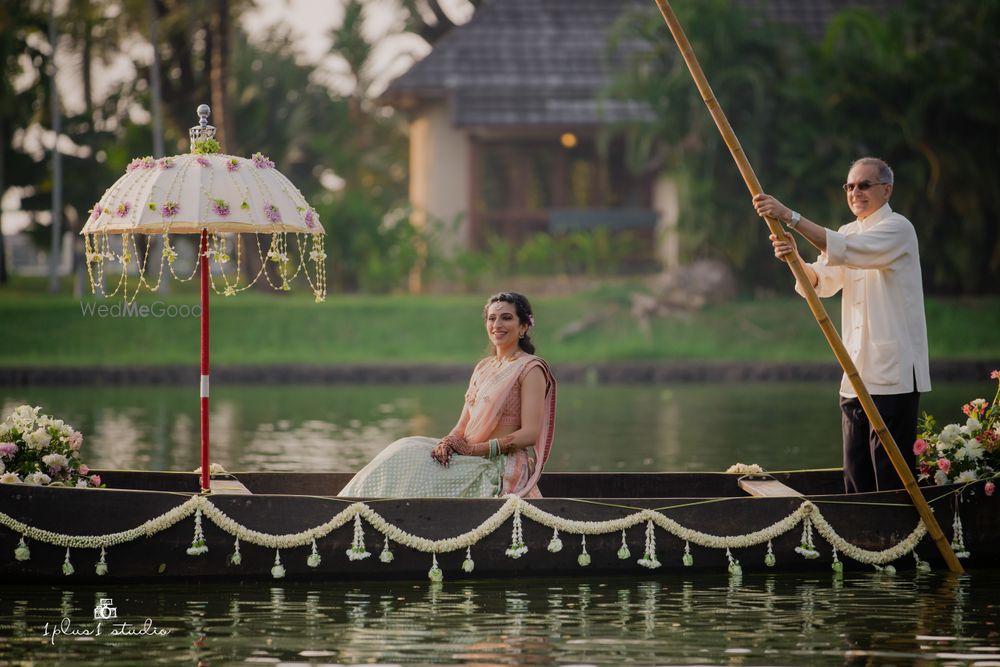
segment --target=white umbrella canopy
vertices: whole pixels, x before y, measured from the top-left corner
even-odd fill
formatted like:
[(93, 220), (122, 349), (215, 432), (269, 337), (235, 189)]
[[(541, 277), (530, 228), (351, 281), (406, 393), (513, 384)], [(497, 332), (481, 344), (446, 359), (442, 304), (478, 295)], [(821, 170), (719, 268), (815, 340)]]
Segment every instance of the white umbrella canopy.
[[(231, 259), (223, 234), (271, 235), (266, 258), (259, 238), (248, 245), (257, 247), (263, 268), (270, 259), (281, 280), (271, 281), (265, 267), (241, 286), (238, 271), (234, 282), (225, 277), (225, 288), (219, 292), (229, 296), (252, 285), (263, 276), (278, 289), (288, 289), (290, 279), (302, 272), (319, 302), (326, 298), (324, 232), (317, 213), (298, 190), (261, 152), (247, 158), (223, 154), (215, 136), (215, 128), (208, 124), (209, 106), (198, 106), (199, 125), (190, 129), (191, 153), (156, 159), (150, 156), (133, 159), (123, 176), (107, 189), (94, 206), (81, 232), (85, 239), (92, 288), (104, 287), (105, 262), (121, 264), (122, 276), (112, 294), (122, 287), (128, 299), (127, 268), (134, 261), (138, 269), (139, 283), (132, 297), (144, 286), (156, 290), (165, 264), (173, 273), (173, 262), (177, 255), (170, 243), (170, 234), (203, 234), (202, 251), (224, 271)], [(160, 258), (150, 257), (148, 247), (141, 257), (134, 238), (139, 234), (163, 237)], [(112, 247), (110, 235), (122, 235), (120, 253)], [(155, 278), (147, 279), (158, 260), (160, 269)], [(237, 264), (242, 245), (236, 236)]]
[(271, 161), (258, 152), (250, 159), (222, 154), (191, 154), (158, 159), (149, 157), (133, 159), (126, 173), (107, 190), (93, 209), (83, 230), (84, 234), (111, 233), (200, 233), (204, 228), (216, 233), (233, 232), (269, 233), (284, 232), (320, 234), (324, 231), (315, 212), (294, 185), (276, 169)]
[[(126, 300), (135, 299), (143, 286), (156, 291), (166, 266), (172, 276), (188, 281), (200, 272), (201, 328), (201, 486), (204, 493), (210, 491), (209, 412), (209, 318), (210, 288), (229, 297), (252, 286), (262, 277), (276, 289), (288, 290), (291, 281), (302, 272), (319, 303), (326, 297), (324, 235), (318, 216), (291, 182), (275, 169), (274, 163), (258, 152), (248, 159), (223, 154), (215, 137), (215, 128), (208, 124), (209, 106), (198, 106), (199, 125), (190, 129), (191, 153), (159, 159), (145, 157), (132, 160), (123, 176), (105, 191), (81, 232), (86, 244), (88, 273), (93, 291), (114, 297), (120, 290)], [(171, 234), (200, 234), (197, 262), (190, 276), (177, 276), (173, 265), (177, 255), (171, 244)], [(251, 233), (260, 257), (260, 269), (244, 283), (241, 276), (241, 233)], [(142, 251), (135, 241), (137, 235), (154, 235), (163, 238), (159, 258), (150, 257), (150, 243)], [(106, 263), (119, 265), (118, 283), (110, 293), (105, 289)], [(225, 273), (232, 260), (226, 233), (235, 236), (235, 279)], [(128, 284), (129, 268), (134, 264), (139, 282), (130, 296)], [(210, 259), (222, 275), (223, 289), (218, 289), (209, 266)], [(158, 264), (155, 281), (147, 279), (152, 261)], [(111, 244), (111, 236), (121, 236), (121, 247)], [(277, 281), (270, 276), (267, 264), (272, 264)]]

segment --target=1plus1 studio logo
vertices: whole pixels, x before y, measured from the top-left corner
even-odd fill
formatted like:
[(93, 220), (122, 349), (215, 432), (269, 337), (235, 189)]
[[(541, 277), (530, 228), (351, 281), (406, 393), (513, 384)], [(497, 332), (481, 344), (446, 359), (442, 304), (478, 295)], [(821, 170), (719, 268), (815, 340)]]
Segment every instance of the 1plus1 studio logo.
[(99, 604), (94, 609), (93, 617), (95, 621), (102, 621), (117, 618), (117, 608), (112, 606), (113, 602), (112, 598), (101, 598)]
[(104, 636), (117, 638), (128, 637), (146, 637), (155, 636), (162, 637), (170, 634), (171, 629), (156, 627), (152, 619), (147, 616), (141, 624), (120, 619), (112, 598), (100, 598), (98, 605), (93, 608), (93, 623), (84, 625), (74, 625), (72, 620), (68, 616), (63, 618), (57, 623), (46, 623), (43, 630), (43, 636), (49, 639), (50, 643), (54, 645), (58, 637), (100, 637)]

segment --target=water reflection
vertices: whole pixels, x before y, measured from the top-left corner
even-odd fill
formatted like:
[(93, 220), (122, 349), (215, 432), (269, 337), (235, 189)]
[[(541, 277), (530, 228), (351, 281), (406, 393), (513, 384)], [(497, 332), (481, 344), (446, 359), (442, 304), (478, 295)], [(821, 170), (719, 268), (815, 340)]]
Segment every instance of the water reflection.
[[(663, 386), (561, 386), (555, 443), (549, 470), (721, 470), (738, 461), (758, 463), (772, 469), (838, 466), (840, 427), (834, 387), (825, 384), (715, 384)], [(387, 444), (406, 435), (446, 433), (454, 423), (464, 390), (460, 385), (400, 386), (339, 386), (214, 387), (211, 417), (213, 458), (231, 470), (353, 470), (362, 466)], [(3, 415), (22, 403), (40, 405), (85, 433), (85, 459), (92, 467), (191, 470), (199, 465), (198, 402), (187, 387), (45, 388), (6, 389), (0, 405)], [(945, 420), (981, 388), (976, 385), (940, 385), (922, 400), (922, 407)]]
[[(772, 664), (981, 663), (1000, 660), (1000, 634), (995, 594), (1000, 584), (1000, 570), (955, 577), (944, 574), (900, 576), (848, 573), (835, 588), (832, 576), (750, 575), (735, 584), (726, 576), (675, 577), (596, 581), (564, 580), (443, 584), (413, 583), (246, 585), (217, 584), (126, 587), (5, 587), (0, 602), (0, 654), (12, 662), (31, 659), (40, 664), (77, 659), (103, 664), (255, 661), (309, 661), (313, 664), (378, 662), (431, 664), (684, 663)], [(78, 627), (91, 626), (91, 608), (99, 598), (113, 598), (119, 620), (136, 623), (147, 617), (171, 633), (163, 637), (59, 637), (50, 642), (42, 636), (45, 624), (68, 618)]]

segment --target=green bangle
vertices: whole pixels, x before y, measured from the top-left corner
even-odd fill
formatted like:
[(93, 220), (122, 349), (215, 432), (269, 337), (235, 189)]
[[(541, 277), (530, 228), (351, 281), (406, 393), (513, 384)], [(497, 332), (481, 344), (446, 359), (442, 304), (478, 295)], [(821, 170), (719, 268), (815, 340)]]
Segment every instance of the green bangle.
[(497, 457), (500, 453), (500, 449), (499, 440), (495, 438), (489, 440), (489, 445), (490, 449), (488, 458), (493, 459)]

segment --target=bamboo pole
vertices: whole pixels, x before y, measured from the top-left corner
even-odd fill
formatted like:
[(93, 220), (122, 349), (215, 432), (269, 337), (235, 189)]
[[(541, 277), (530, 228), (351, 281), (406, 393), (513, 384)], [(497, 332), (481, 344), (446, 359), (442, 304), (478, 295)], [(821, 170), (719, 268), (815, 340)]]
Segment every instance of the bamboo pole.
[[(841, 366), (849, 379), (861, 404), (924, 524), (952, 573), (964, 571), (921, 492), (912, 473), (887, 428), (844, 345), (805, 272), (797, 253), (793, 253), (787, 263), (797, 281), (803, 288), (808, 305)], [(760, 194), (763, 190), (729, 122), (717, 100), (704, 74), (684, 31), (667, 0), (655, 0), (708, 109), (734, 159), (747, 186), (753, 196)], [(767, 217), (766, 222), (772, 234), (780, 237), (786, 235), (780, 224), (775, 218)]]

